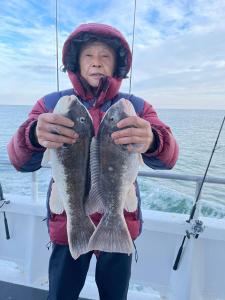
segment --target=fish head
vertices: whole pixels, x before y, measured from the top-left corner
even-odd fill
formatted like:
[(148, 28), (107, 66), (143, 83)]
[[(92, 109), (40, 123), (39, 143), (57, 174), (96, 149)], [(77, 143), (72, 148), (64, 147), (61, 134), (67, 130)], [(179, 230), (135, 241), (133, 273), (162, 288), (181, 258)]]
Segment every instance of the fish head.
[(70, 95), (72, 96), (64, 96), (61, 98), (59, 100), (54, 111), (55, 112), (64, 116), (70, 119), (74, 122), (74, 126), (73, 129), (78, 133), (80, 138), (85, 137), (83, 136), (88, 136), (92, 137), (94, 134), (94, 130), (92, 118), (86, 107), (83, 105), (75, 95)]
[(117, 127), (117, 123), (123, 119), (128, 117), (131, 116), (135, 116), (136, 114), (135, 110), (132, 104), (129, 100), (122, 98), (110, 107), (106, 112), (102, 120), (100, 125), (98, 134), (100, 135), (104, 134), (108, 134), (111, 136), (112, 133), (116, 131), (121, 130)]

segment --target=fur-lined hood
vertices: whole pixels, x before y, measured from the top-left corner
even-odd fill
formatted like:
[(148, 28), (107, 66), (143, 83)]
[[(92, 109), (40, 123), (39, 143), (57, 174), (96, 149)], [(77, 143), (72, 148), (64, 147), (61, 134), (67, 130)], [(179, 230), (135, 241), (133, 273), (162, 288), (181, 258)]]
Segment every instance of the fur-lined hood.
[(116, 56), (117, 65), (113, 77), (120, 78), (126, 78), (131, 66), (132, 57), (129, 45), (123, 35), (116, 29), (111, 26), (105, 24), (91, 23), (80, 25), (76, 30), (71, 33), (67, 39), (64, 44), (63, 51), (63, 61), (64, 69), (71, 72), (75, 73), (79, 70), (79, 66), (78, 61), (80, 48), (83, 43), (90, 41), (100, 41), (104, 42), (114, 49)]

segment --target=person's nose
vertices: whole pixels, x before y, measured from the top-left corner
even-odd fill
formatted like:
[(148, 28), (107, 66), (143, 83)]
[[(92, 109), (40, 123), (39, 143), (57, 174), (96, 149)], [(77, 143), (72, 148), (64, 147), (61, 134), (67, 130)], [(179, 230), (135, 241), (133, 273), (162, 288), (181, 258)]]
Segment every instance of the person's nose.
[(101, 68), (102, 66), (102, 64), (99, 55), (98, 57), (97, 55), (93, 57), (92, 66), (94, 67)]

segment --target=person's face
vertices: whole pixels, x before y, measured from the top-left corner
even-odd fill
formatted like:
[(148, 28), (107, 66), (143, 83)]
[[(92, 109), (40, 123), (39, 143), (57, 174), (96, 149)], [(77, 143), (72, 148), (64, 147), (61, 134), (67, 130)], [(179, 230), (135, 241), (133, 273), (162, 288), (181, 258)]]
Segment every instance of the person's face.
[(100, 42), (95, 42), (88, 44), (82, 48), (79, 59), (80, 71), (82, 77), (86, 79), (90, 86), (94, 87), (98, 86), (100, 78), (107, 76), (112, 76), (114, 71), (115, 65), (115, 54), (113, 49), (108, 46), (104, 43)]

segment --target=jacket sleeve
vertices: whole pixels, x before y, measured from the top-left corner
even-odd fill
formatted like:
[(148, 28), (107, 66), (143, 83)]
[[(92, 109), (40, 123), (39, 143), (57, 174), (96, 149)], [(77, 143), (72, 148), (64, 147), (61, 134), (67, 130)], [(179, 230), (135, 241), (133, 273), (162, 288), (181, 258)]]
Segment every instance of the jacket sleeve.
[(155, 143), (153, 152), (148, 151), (142, 155), (144, 161), (146, 165), (147, 165), (153, 169), (163, 169), (167, 170), (173, 168), (178, 158), (179, 149), (176, 141), (172, 133), (170, 128), (159, 119), (156, 112), (152, 106), (148, 102), (144, 102), (143, 113), (139, 116), (148, 121), (151, 125), (155, 140)]
[(29, 114), (28, 118), (18, 129), (11, 139), (7, 147), (9, 158), (14, 167), (19, 171), (24, 172), (32, 172), (39, 169), (41, 167), (41, 163), (43, 155), (45, 148), (36, 143), (32, 142), (31, 132), (33, 132), (39, 115), (43, 113), (48, 112), (44, 104), (43, 99), (39, 99)]

